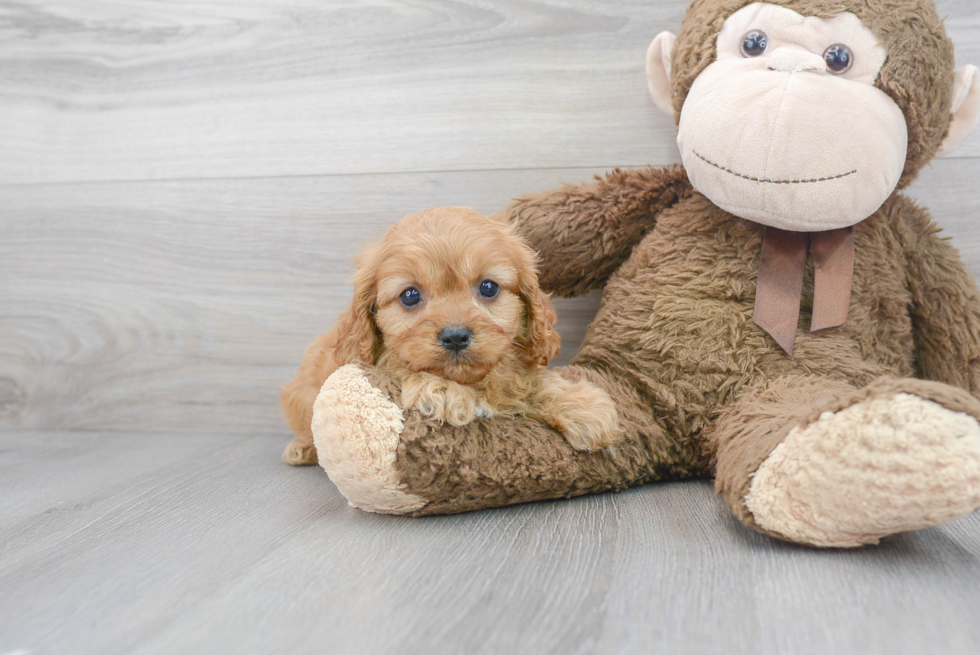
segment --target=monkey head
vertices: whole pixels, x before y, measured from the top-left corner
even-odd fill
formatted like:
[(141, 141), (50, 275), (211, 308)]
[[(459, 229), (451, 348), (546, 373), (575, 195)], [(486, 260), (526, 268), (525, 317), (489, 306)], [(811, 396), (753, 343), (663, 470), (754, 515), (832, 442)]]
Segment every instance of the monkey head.
[(980, 114), (980, 76), (973, 65), (953, 71), (953, 50), (931, 0), (776, 0), (751, 4), (746, 0), (694, 0), (682, 23), (679, 38), (667, 32), (657, 35), (647, 54), (647, 79), (655, 104), (676, 117), (680, 154), (693, 186), (725, 211), (762, 224), (793, 231), (822, 231), (854, 225), (874, 213), (896, 189), (906, 187), (933, 156), (951, 151), (966, 137)]

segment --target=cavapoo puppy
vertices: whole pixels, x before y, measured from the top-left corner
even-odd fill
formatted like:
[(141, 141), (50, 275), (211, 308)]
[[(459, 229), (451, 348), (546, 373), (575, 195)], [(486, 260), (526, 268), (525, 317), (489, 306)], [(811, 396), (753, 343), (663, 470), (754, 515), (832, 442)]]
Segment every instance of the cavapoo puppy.
[(519, 415), (537, 419), (557, 429), (575, 449), (594, 449), (613, 445), (620, 431), (615, 407), (606, 393), (586, 382), (570, 382), (544, 367), (558, 352), (561, 340), (554, 328), (556, 316), (548, 297), (538, 287), (534, 253), (507, 225), (460, 206), (425, 210), (401, 220), (388, 231), (380, 243), (359, 257), (354, 275), (354, 299), (330, 332), (319, 337), (307, 350), (296, 377), (282, 388), (281, 405), (288, 425), (297, 436), (282, 454), (288, 464), (314, 464), (317, 460), (310, 426), (314, 401), (326, 378), (341, 365), (358, 362), (374, 364), (392, 373), (401, 384), (401, 403), (406, 411), (415, 409), (427, 417), (460, 426), (480, 417)]

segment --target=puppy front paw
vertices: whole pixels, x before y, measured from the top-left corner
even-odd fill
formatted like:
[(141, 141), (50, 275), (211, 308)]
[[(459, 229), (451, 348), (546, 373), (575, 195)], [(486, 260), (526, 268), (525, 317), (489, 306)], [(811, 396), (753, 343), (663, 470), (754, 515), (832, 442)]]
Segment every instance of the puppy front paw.
[(449, 423), (454, 426), (464, 426), (479, 417), (489, 417), (493, 415), (492, 409), (471, 388), (437, 376), (426, 373), (417, 373), (405, 378), (402, 389), (402, 402), (406, 410), (416, 410), (427, 418)]
[(619, 424), (616, 408), (607, 393), (587, 382), (581, 381), (567, 385), (560, 396), (552, 401), (551, 406), (542, 418), (562, 434), (568, 443), (576, 450), (592, 450), (606, 448), (615, 444), (622, 433)]

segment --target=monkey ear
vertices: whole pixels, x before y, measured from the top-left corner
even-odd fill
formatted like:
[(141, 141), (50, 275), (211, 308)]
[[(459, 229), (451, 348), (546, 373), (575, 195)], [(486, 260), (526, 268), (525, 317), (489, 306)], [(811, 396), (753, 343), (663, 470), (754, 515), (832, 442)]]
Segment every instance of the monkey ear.
[(672, 54), (677, 37), (673, 33), (664, 31), (656, 36), (647, 51), (646, 72), (649, 89), (654, 102), (658, 108), (673, 118), (674, 112), (670, 75)]
[(937, 154), (942, 156), (950, 153), (960, 146), (977, 123), (980, 112), (980, 71), (974, 66), (968, 65), (955, 70), (954, 85), (954, 93), (952, 111), (952, 118), (949, 130)]

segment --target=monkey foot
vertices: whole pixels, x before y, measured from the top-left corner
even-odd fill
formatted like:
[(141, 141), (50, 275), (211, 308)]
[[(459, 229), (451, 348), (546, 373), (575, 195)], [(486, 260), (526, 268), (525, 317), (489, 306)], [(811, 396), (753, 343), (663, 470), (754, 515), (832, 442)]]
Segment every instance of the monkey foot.
[(352, 506), (363, 510), (382, 513), (403, 514), (418, 510), (426, 504), (422, 499), (404, 491), (395, 467), (397, 451), (404, 423), (402, 410), (378, 388), (373, 385), (363, 370), (355, 365), (346, 365), (334, 372), (324, 384), (314, 404), (312, 427), (319, 462), (334, 483)]
[(968, 414), (952, 411), (935, 402), (907, 393), (898, 393), (891, 396), (868, 399), (836, 412), (824, 412), (816, 422), (794, 429), (757, 469), (744, 502), (760, 527), (792, 541), (827, 547), (855, 547), (876, 542), (888, 535), (936, 525), (967, 515), (980, 507), (980, 423)]

